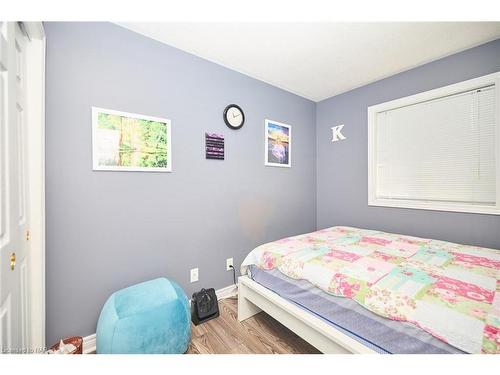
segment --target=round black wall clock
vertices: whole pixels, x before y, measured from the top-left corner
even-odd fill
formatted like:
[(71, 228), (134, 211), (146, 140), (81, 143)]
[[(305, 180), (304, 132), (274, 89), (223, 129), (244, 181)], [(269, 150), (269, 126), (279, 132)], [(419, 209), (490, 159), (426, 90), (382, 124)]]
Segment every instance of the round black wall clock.
[(228, 127), (234, 130), (240, 129), (244, 125), (245, 118), (244, 114), (242, 110), (238, 105), (234, 104), (229, 104), (225, 109), (223, 115), (224, 121)]

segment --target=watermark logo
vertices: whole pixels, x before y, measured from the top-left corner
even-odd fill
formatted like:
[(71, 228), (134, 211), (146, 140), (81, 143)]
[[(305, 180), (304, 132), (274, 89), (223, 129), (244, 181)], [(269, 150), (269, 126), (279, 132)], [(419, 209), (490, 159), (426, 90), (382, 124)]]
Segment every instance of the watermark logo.
[(41, 354), (46, 352), (47, 348), (43, 347), (25, 348), (12, 348), (2, 347), (4, 348), (0, 348), (0, 353), (3, 354)]

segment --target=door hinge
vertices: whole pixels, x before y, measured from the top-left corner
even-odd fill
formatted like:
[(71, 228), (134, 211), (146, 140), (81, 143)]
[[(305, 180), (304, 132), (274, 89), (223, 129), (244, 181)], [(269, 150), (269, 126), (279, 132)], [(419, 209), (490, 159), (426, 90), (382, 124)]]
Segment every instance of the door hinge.
[(30, 239), (30, 231), (28, 230), (26, 230), (26, 236), (25, 234), (26, 240), (27, 241), (31, 240)]

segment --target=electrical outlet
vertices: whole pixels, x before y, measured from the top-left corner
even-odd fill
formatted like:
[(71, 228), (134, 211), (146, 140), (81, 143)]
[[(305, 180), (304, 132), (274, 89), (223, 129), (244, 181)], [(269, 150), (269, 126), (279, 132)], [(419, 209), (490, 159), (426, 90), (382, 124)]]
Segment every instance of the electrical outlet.
[(230, 258), (226, 259), (226, 271), (230, 271), (231, 270), (231, 266), (233, 266), (233, 258)]
[(191, 283), (196, 282), (199, 280), (199, 272), (198, 268), (192, 268), (190, 272), (190, 281)]

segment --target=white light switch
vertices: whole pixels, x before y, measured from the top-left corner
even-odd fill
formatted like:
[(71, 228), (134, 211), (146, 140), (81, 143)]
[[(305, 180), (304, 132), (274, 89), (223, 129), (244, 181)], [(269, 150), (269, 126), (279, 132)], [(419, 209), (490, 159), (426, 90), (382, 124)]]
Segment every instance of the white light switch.
[(199, 272), (198, 268), (192, 268), (190, 272), (190, 281), (191, 283), (196, 282), (199, 280)]

